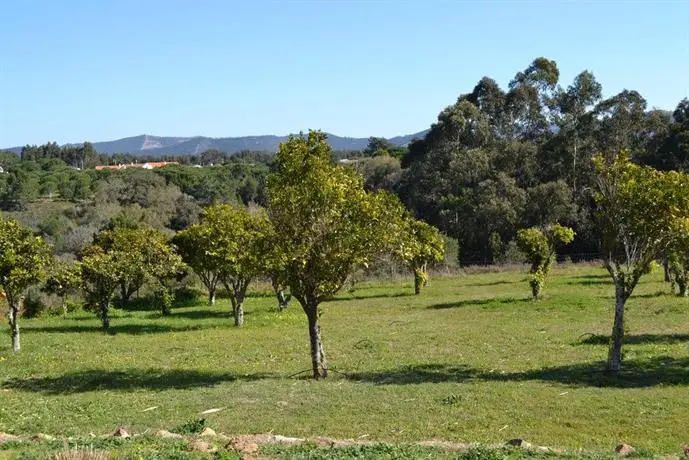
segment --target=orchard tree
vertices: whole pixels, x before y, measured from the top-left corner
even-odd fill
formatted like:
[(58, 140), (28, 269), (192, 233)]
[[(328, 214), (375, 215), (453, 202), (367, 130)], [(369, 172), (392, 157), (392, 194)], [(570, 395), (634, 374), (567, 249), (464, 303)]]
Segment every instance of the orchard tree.
[(684, 297), (689, 296), (689, 219), (683, 218), (678, 218), (674, 224), (673, 233), (667, 259), (673, 284), (677, 289), (677, 295)]
[(107, 252), (99, 245), (93, 244), (86, 247), (83, 252), (83, 257), (80, 263), (82, 281), (82, 285), (86, 295), (88, 304), (91, 305), (97, 309), (104, 330), (108, 331), (110, 324), (110, 318), (109, 314), (110, 306), (116, 290), (120, 284), (122, 267), (121, 261), (117, 259), (117, 254), (111, 251)]
[(444, 240), (438, 230), (434, 227), (422, 221), (417, 220), (410, 216), (405, 216), (402, 223), (401, 242), (395, 251), (398, 258), (404, 262), (410, 269), (414, 276), (414, 294), (419, 296), (422, 285), (426, 285), (428, 280), (427, 267), (428, 263), (441, 262), (444, 258)]
[[(268, 178), (269, 203), (268, 212), (277, 236), (274, 243), (278, 266), (283, 267), (281, 278), (302, 307), (308, 320), (313, 375), (315, 379), (327, 377), (328, 367), (320, 330), (319, 319), (321, 313), (320, 304), (329, 299), (341, 288), (355, 267), (365, 264), (378, 252), (389, 244), (386, 223), (390, 221), (390, 213), (402, 214), (402, 205), (385, 193), (371, 194), (365, 191), (362, 178), (351, 169), (334, 165), (331, 159), (331, 150), (324, 133), (312, 130), (307, 136), (292, 137), (280, 146), (275, 163), (275, 171)], [(397, 207), (390, 209), (390, 202), (395, 202)]]
[(67, 316), (67, 309), (66, 300), (69, 295), (77, 292), (81, 287), (81, 277), (80, 266), (73, 262), (57, 262), (49, 270), (44, 289), (47, 293), (57, 295), (61, 300), (63, 315)]
[(216, 301), (216, 293), (217, 287), (220, 282), (221, 274), (220, 269), (221, 265), (221, 261), (217, 254), (200, 249), (203, 248), (210, 248), (215, 244), (212, 237), (207, 228), (198, 224), (196, 224), (184, 230), (178, 232), (172, 240), (183, 260), (198, 275), (208, 292), (208, 300), (210, 305), (215, 305)]
[(165, 235), (159, 231), (151, 228), (132, 228), (118, 227), (111, 230), (105, 230), (98, 234), (91, 245), (86, 248), (82, 262), (82, 281), (91, 301), (97, 303), (104, 329), (109, 329), (109, 308), (116, 289), (124, 285), (141, 287), (145, 283), (150, 284), (162, 299), (162, 314), (169, 314), (169, 293), (165, 289), (164, 281), (177, 275), (184, 266), (180, 257), (167, 242)]
[(556, 255), (556, 245), (560, 243), (564, 244), (568, 244), (573, 241), (575, 233), (571, 228), (562, 226), (557, 224), (540, 229), (536, 227), (526, 229), (522, 229), (517, 232), (517, 246), (524, 254), (531, 265), (529, 282), (532, 289), (533, 300), (539, 300)]
[(258, 211), (252, 214), (243, 209), (239, 209), (223, 204), (210, 206), (205, 212), (200, 226), (206, 235), (201, 241), (211, 243), (207, 246), (197, 245), (197, 251), (205, 252), (208, 257), (212, 258), (218, 269), (219, 277), (229, 294), (236, 326), (242, 326), (244, 321), (244, 313), (243, 306), (247, 289), (252, 279), (264, 271), (269, 249), (269, 240), (271, 232), (271, 225), (265, 213)]
[(603, 261), (615, 285), (615, 312), (607, 365), (608, 371), (617, 372), (621, 369), (623, 343), (625, 330), (624, 323), (625, 305), (642, 275), (648, 273), (653, 259), (667, 252), (673, 237), (673, 229), (679, 220), (689, 218), (689, 176), (675, 171), (663, 173), (652, 168), (635, 165), (628, 158), (628, 154), (624, 151), (611, 162), (600, 156), (594, 159), (597, 175), (597, 190), (595, 195), (602, 236), (601, 244)]
[(6, 301), (9, 307), (9, 322), (13, 351), (20, 352), (20, 340), (19, 315), (23, 302), (23, 294), (28, 287), (41, 281), (45, 274), (44, 269), (50, 262), (52, 255), (49, 247), (42, 238), (35, 236), (31, 230), (24, 227), (14, 220), (5, 219), (0, 217), (0, 287), (4, 293)]
[[(166, 236), (160, 231), (152, 228), (142, 227), (129, 228), (125, 227), (117, 227), (111, 230), (103, 231), (96, 236), (94, 243), (102, 247), (105, 251), (114, 253), (120, 265), (120, 288), (122, 301), (125, 306), (132, 294), (140, 289), (144, 284), (149, 283), (160, 295), (165, 288), (165, 280), (172, 278), (182, 270), (184, 265), (181, 258), (168, 243)], [(169, 310), (163, 302), (162, 314), (169, 314)]]

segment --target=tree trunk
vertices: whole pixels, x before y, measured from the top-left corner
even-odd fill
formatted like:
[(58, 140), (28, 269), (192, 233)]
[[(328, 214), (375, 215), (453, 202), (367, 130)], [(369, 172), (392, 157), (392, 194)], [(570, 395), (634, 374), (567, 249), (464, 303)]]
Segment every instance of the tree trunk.
[(279, 289), (276, 294), (278, 302), (278, 307), (279, 311), (281, 311), (288, 307), (288, 301), (282, 289)]
[(321, 338), (318, 316), (318, 304), (314, 301), (307, 301), (307, 304), (302, 306), (308, 318), (310, 341), (311, 354), (312, 362), (313, 378), (317, 380), (328, 376), (328, 367), (323, 344)]
[(128, 306), (130, 298), (133, 292), (129, 288), (129, 287), (126, 282), (122, 282), (120, 286), (121, 307), (125, 308)]
[(278, 303), (278, 310), (281, 311), (288, 306), (288, 302), (285, 296), (284, 291), (279, 284), (275, 277), (271, 277), (271, 281)]
[(414, 272), (414, 293), (415, 295), (419, 295), (421, 290), (421, 286), (423, 282), (423, 277), (420, 269), (415, 269)]
[(66, 294), (65, 296), (61, 296), (61, 304), (63, 312), (63, 317), (66, 318), (68, 313), (67, 309), (66, 298)]
[(10, 307), (9, 316), (9, 322), (11, 334), (12, 348), (14, 352), (19, 352), (21, 348), (20, 343), (19, 313), (20, 312), (22, 299), (21, 298), (17, 299), (8, 299)]
[(687, 297), (689, 293), (688, 290), (687, 280), (687, 276), (684, 274), (680, 274), (676, 275), (676, 281), (678, 289), (677, 295), (681, 297)]
[(239, 287), (235, 295), (236, 299), (233, 304), (234, 310), (234, 314), (235, 326), (241, 327), (244, 323), (244, 316), (243, 305), (245, 294), (246, 286), (242, 287)]
[(576, 192), (576, 171), (577, 161), (578, 139), (578, 133), (575, 127), (574, 151), (573, 156), (573, 169), (572, 173), (573, 179), (573, 191)]
[(100, 302), (100, 315), (102, 323), (103, 328), (106, 333), (109, 329), (110, 324), (109, 311), (109, 304), (110, 304), (109, 300), (105, 300)]
[(663, 259), (664, 277), (664, 281), (666, 282), (670, 282), (672, 281), (671, 276), (669, 262), (668, 258), (667, 257)]
[(541, 290), (542, 288), (541, 283), (535, 280), (531, 281), (532, 294), (533, 300), (536, 301), (540, 300), (541, 294)]
[(625, 290), (624, 281), (620, 279), (615, 279), (615, 299), (616, 297), (615, 306), (614, 323), (613, 325), (607, 365), (608, 371), (616, 373), (620, 371), (622, 358), (622, 348), (624, 337), (624, 319), (625, 305), (627, 297)]
[(216, 303), (215, 288), (213, 287), (214, 288), (209, 288), (209, 298), (208, 298), (210, 306), (214, 306)]

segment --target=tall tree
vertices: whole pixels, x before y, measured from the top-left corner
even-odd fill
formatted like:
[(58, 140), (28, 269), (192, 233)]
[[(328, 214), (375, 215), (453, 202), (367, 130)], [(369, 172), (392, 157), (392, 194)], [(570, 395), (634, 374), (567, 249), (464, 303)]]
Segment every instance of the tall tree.
[(665, 135), (656, 151), (649, 152), (648, 163), (653, 166), (659, 169), (666, 170), (676, 169), (684, 171), (689, 171), (689, 99), (684, 98), (678, 105), (672, 115), (673, 122), (667, 126)]
[(555, 96), (555, 103), (559, 112), (558, 123), (563, 135), (571, 140), (572, 158), (571, 182), (572, 188), (576, 191), (577, 173), (577, 165), (582, 138), (586, 138), (585, 134), (589, 130), (593, 120), (589, 115), (595, 104), (600, 101), (602, 93), (602, 86), (596, 80), (594, 75), (587, 70), (577, 75), (571, 85), (566, 90), (562, 90)]
[(24, 291), (30, 286), (39, 282), (45, 274), (44, 269), (49, 263), (51, 259), (50, 249), (43, 239), (35, 236), (31, 230), (22, 226), (16, 221), (0, 217), (0, 287), (4, 293), (9, 309), (8, 317), (13, 351), (20, 352), (20, 339), (19, 316), (22, 307)]
[[(328, 367), (321, 335), (319, 319), (321, 313), (320, 304), (329, 299), (340, 289), (354, 268), (369, 261), (387, 241), (388, 236), (385, 225), (391, 212), (402, 214), (400, 203), (383, 193), (373, 195), (365, 191), (362, 178), (351, 169), (333, 165), (331, 158), (331, 149), (324, 134), (312, 130), (307, 136), (292, 137), (280, 147), (276, 157), (275, 171), (268, 179), (269, 199), (268, 213), (276, 232), (275, 250), (281, 259), (279, 266), (284, 267), (281, 277), (290, 288), (292, 296), (298, 300), (308, 319), (313, 377), (317, 379), (328, 376)], [(398, 203), (391, 209), (391, 203)]]
[(627, 149), (633, 158), (644, 155), (642, 133), (646, 119), (645, 111), (648, 103), (636, 90), (624, 90), (618, 94), (597, 104), (594, 113), (598, 120), (596, 136), (599, 151), (612, 153)]

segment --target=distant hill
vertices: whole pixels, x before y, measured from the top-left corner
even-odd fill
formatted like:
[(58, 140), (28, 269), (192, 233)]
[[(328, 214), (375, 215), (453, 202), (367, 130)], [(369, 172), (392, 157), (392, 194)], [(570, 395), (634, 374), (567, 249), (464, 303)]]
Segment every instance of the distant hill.
[[(108, 154), (122, 153), (157, 156), (162, 155), (175, 155), (196, 154), (211, 149), (232, 153), (243, 151), (277, 151), (279, 144), (286, 141), (289, 137), (283, 136), (267, 135), (219, 138), (201, 137), (165, 137), (146, 135), (141, 135), (112, 141), (98, 142), (93, 143), (96, 152)], [(351, 138), (328, 134), (328, 140), (332, 148), (337, 151), (350, 150), (362, 150), (368, 145), (368, 138)], [(402, 146), (407, 145), (413, 138), (422, 138), (428, 131), (422, 131), (414, 134), (399, 136), (387, 139), (395, 145)], [(5, 150), (9, 150), (19, 154), (23, 147), (13, 147)]]

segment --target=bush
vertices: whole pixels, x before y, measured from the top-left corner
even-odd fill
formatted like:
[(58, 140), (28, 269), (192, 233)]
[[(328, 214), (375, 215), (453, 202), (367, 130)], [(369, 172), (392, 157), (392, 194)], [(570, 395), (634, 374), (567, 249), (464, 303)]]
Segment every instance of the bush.
[(186, 285), (175, 288), (173, 293), (174, 295), (175, 302), (184, 303), (194, 302), (201, 298), (207, 297), (206, 293), (199, 288), (193, 285)]
[(42, 293), (37, 288), (33, 287), (28, 290), (23, 303), (22, 317), (27, 318), (34, 318), (40, 316), (46, 312), (49, 308), (45, 300), (46, 295)]

